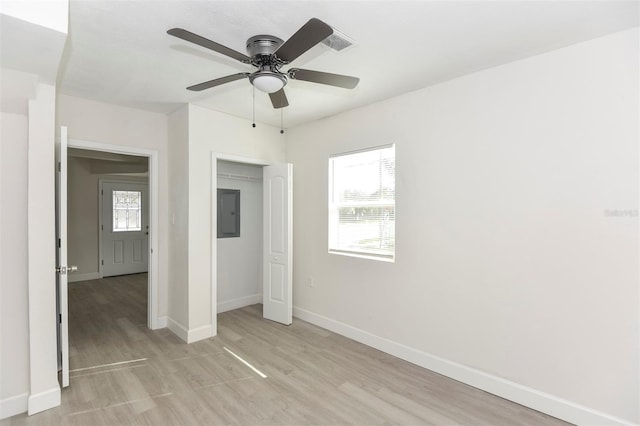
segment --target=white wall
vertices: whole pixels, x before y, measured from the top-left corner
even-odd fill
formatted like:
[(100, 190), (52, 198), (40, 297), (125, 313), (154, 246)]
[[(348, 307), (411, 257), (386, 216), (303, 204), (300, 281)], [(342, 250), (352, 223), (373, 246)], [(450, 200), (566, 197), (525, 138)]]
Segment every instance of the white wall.
[(188, 106), (185, 106), (169, 116), (169, 155), (171, 159), (169, 163), (169, 218), (170, 222), (169, 236), (170, 240), (169, 251), (171, 262), (169, 270), (169, 280), (171, 284), (169, 288), (168, 327), (186, 341), (187, 340), (188, 310), (188, 285), (189, 281), (188, 268), (188, 257), (189, 253), (188, 240), (188, 187), (189, 183), (188, 144)]
[(57, 379), (57, 366), (55, 269), (54, 144), (55, 87), (37, 82), (35, 75), (33, 88), (26, 87), (23, 93), (27, 106), (27, 115), (2, 114), (2, 180), (1, 184), (2, 252), (0, 260), (2, 307), (0, 318), (2, 322), (2, 352), (0, 384), (0, 417), (4, 418), (27, 410), (32, 414), (60, 404), (60, 391)]
[(27, 160), (28, 138), (28, 116), (18, 114), (8, 114), (3, 112), (0, 117), (1, 121), (0, 132), (0, 232), (2, 236), (0, 246), (0, 345), (3, 349), (0, 353), (0, 419), (27, 410), (26, 402), (29, 389), (28, 279), (27, 223)]
[(29, 306), (29, 351), (30, 393), (28, 401), (28, 413), (33, 414), (59, 405), (61, 396), (57, 376), (57, 347), (56, 330), (57, 326), (55, 275), (56, 260), (55, 247), (55, 103), (56, 94), (55, 86), (39, 83), (37, 89), (36, 98), (29, 100), (28, 140), (27, 201), (28, 208), (27, 221), (28, 255)]
[[(262, 167), (258, 166), (222, 161), (217, 161), (217, 178), (218, 188), (235, 189), (240, 191), (240, 236), (229, 238), (217, 238), (217, 309), (218, 313), (261, 302), (262, 298), (262, 224), (263, 216), (262, 193)], [(246, 177), (251, 179), (243, 179), (236, 176)]]
[[(294, 313), (470, 383), (578, 423), (610, 423), (621, 419), (638, 424), (640, 420), (639, 362), (638, 217), (638, 32), (636, 28), (467, 76), (290, 130), (287, 139), (287, 157), (296, 170), (294, 192)], [(386, 263), (327, 254), (327, 171), (329, 154), (396, 142), (397, 162), (396, 263)], [(633, 209), (632, 217), (610, 217), (607, 211)], [(315, 287), (307, 286), (309, 276), (314, 278)]]
[(276, 127), (263, 125), (253, 128), (250, 121), (189, 104), (189, 163), (189, 202), (188, 237), (189, 315), (187, 327), (192, 334), (192, 340), (208, 337), (216, 332), (215, 314), (217, 302), (216, 294), (212, 294), (212, 274), (215, 270), (212, 260), (216, 258), (215, 247), (211, 242), (216, 240), (212, 232), (212, 218), (216, 217), (212, 209), (212, 197), (216, 184), (212, 177), (212, 152), (228, 154), (273, 162), (283, 162), (285, 158), (285, 140)]
[[(15, 198), (17, 210), (23, 212), (12, 230), (2, 230), (2, 288), (3, 304), (12, 303), (0, 315), (3, 328), (6, 324), (14, 328), (10, 333), (2, 335), (2, 376), (0, 380), (0, 419), (24, 411), (35, 413), (60, 404), (60, 389), (57, 381), (55, 281), (55, 258), (54, 195), (55, 79), (67, 35), (68, 1), (64, 0), (42, 6), (35, 14), (24, 2), (6, 1), (0, 5), (0, 38), (15, 42), (4, 43), (1, 53), (2, 70), (0, 103), (3, 113), (9, 108), (27, 118), (27, 136), (17, 129), (25, 124), (24, 119), (8, 118), (8, 129), (4, 130), (4, 113), (3, 121), (2, 158), (13, 162), (6, 167), (13, 175), (2, 181), (27, 190)], [(3, 189), (2, 210), (13, 205), (13, 200), (5, 198)], [(7, 216), (11, 219), (17, 219), (12, 211)], [(5, 255), (9, 248), (17, 252)], [(6, 195), (12, 195), (12, 188)]]
[(166, 115), (108, 104), (60, 94), (57, 100), (57, 126), (64, 125), (68, 127), (69, 138), (102, 143), (155, 150), (159, 153), (159, 196), (158, 263), (158, 315), (162, 317), (167, 315), (169, 276), (169, 257), (168, 174), (168, 119)]
[(98, 182), (99, 176), (90, 173), (91, 159), (84, 158), (69, 157), (67, 162), (68, 176), (68, 236), (68, 264), (77, 266), (78, 270), (69, 276), (69, 281), (74, 281), (78, 277), (92, 276), (94, 280), (99, 274), (98, 219)]

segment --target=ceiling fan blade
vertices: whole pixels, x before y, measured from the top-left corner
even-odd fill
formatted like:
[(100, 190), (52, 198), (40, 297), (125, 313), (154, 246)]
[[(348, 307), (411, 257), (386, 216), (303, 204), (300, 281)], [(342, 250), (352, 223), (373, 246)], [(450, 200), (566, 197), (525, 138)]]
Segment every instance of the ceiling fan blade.
[(237, 80), (248, 77), (250, 73), (239, 73), (219, 78), (201, 83), (187, 87), (187, 90), (196, 91), (200, 91), (220, 85)]
[(286, 107), (289, 105), (284, 89), (280, 89), (279, 91), (272, 93), (269, 94), (272, 104), (275, 109)]
[(276, 50), (275, 55), (280, 59), (286, 63), (290, 63), (305, 52), (320, 42), (333, 33), (333, 30), (330, 26), (316, 18), (312, 18), (305, 24), (283, 44)]
[(209, 49), (242, 62), (246, 63), (250, 63), (251, 58), (241, 53), (215, 42), (181, 28), (173, 28), (167, 31), (168, 34), (193, 43)]
[(288, 71), (289, 77), (296, 80), (301, 80), (344, 88), (348, 89), (352, 89), (356, 87), (360, 79), (356, 77), (310, 70), (293, 68)]

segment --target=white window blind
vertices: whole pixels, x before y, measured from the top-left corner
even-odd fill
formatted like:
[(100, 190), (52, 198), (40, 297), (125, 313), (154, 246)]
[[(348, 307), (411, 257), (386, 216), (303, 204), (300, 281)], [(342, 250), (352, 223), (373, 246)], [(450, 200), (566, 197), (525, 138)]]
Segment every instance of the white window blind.
[(329, 251), (333, 253), (358, 255), (388, 260), (393, 260), (395, 253), (395, 145), (390, 145), (369, 150), (332, 156), (329, 160)]

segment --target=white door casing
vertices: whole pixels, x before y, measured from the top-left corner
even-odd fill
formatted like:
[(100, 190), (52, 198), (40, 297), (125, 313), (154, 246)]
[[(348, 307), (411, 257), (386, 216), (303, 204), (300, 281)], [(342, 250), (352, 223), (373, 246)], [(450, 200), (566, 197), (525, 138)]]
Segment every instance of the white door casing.
[(263, 318), (287, 325), (292, 324), (292, 179), (292, 163), (271, 165), (263, 167), (263, 230), (264, 234), (263, 243)]
[(60, 138), (56, 145), (56, 189), (55, 193), (56, 209), (56, 236), (57, 240), (56, 249), (56, 275), (58, 326), (58, 366), (61, 373), (60, 375), (61, 387), (69, 387), (69, 352), (68, 329), (68, 273), (74, 271), (75, 267), (67, 267), (67, 221), (67, 127), (61, 126)]
[[(101, 181), (102, 213), (101, 233), (102, 249), (101, 269), (103, 277), (148, 272), (148, 235), (149, 231), (148, 218), (148, 185), (143, 183), (118, 181)], [(119, 231), (115, 230), (113, 214), (113, 195), (115, 191), (129, 191), (140, 194), (141, 206), (141, 213), (138, 225), (139, 230), (133, 230)]]

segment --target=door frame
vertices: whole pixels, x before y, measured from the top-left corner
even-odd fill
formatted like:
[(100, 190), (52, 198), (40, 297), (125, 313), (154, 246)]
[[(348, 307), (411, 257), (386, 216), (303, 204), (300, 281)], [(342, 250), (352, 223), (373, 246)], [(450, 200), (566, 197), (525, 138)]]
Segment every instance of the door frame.
[[(99, 277), (100, 279), (104, 278), (103, 267), (104, 266), (102, 260), (104, 259), (103, 254), (103, 230), (101, 227), (103, 224), (103, 199), (102, 192), (104, 183), (118, 183), (143, 184), (149, 186), (149, 179), (141, 179), (137, 180), (135, 177), (127, 176), (122, 176), (121, 178), (109, 176), (110, 177), (99, 177), (98, 182), (98, 222), (99, 230), (98, 228), (99, 260), (98, 264), (99, 268)], [(149, 227), (150, 223), (148, 223)]]
[(211, 213), (210, 217), (211, 225), (211, 257), (210, 261), (211, 269), (210, 273), (211, 277), (210, 287), (211, 289), (211, 322), (212, 336), (217, 335), (217, 191), (217, 161), (219, 160), (261, 166), (267, 166), (273, 164), (274, 161), (216, 152), (211, 152)]
[[(149, 162), (149, 175), (148, 179), (149, 193), (149, 220), (148, 267), (147, 324), (148, 328), (153, 330), (165, 327), (158, 315), (159, 307), (158, 270), (159, 265), (158, 258), (158, 236), (159, 230), (158, 226), (159, 222), (158, 218), (159, 208), (159, 152), (156, 150), (120, 145), (109, 144), (68, 138), (68, 148), (76, 148), (120, 154), (140, 156), (147, 157)], [(100, 267), (100, 274), (102, 270)]]

